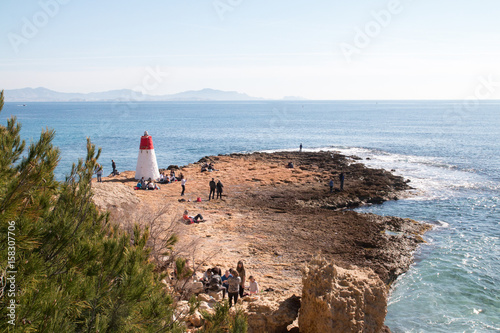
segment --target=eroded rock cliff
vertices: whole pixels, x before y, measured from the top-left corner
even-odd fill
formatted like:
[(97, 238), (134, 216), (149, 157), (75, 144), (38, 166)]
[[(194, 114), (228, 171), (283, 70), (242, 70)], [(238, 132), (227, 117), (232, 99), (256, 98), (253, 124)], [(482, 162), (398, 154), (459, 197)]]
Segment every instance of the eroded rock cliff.
[(302, 300), (299, 318), (299, 324), (300, 332), (381, 332), (387, 311), (387, 287), (378, 276), (371, 269), (352, 266), (348, 268), (341, 268), (319, 256), (314, 258), (305, 269), (303, 280)]

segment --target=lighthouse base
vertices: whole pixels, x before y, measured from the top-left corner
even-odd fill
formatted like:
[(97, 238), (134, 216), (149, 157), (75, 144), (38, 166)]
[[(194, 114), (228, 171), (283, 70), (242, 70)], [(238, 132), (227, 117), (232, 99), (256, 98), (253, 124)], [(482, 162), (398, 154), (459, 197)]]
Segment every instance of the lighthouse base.
[(135, 179), (141, 179), (143, 176), (146, 181), (150, 178), (153, 180), (158, 180), (160, 177), (157, 161), (154, 149), (149, 150), (141, 149), (138, 156), (135, 177)]

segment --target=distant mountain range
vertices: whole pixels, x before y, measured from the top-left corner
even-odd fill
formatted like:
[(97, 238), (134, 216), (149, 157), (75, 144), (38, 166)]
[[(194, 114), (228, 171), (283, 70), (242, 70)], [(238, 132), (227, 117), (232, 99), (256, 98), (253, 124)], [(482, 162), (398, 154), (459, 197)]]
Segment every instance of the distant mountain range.
[[(77, 102), (110, 101), (205, 101), (242, 101), (263, 100), (263, 98), (252, 97), (246, 94), (233, 91), (225, 91), (210, 89), (204, 89), (196, 91), (187, 91), (175, 94), (154, 96), (126, 89), (91, 93), (63, 93), (40, 87), (41, 88), (29, 88), (6, 90), (4, 94), (6, 102), (65, 102), (72, 101)], [(286, 97), (285, 99), (304, 100), (299, 97)]]

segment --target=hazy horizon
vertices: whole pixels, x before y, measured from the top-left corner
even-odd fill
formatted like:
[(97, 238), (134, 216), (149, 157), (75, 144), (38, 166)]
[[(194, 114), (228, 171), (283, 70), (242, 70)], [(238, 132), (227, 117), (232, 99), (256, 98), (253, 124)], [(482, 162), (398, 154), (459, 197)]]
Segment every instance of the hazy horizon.
[(167, 3), (156, 1), (131, 5), (115, 1), (103, 3), (91, 0), (84, 3), (67, 0), (42, 0), (25, 3), (9, 2), (0, 6), (0, 89), (19, 89), (27, 87), (44, 87), (53, 91), (86, 93), (126, 89), (141, 91), (149, 95), (163, 95), (207, 88), (225, 91), (235, 91), (270, 100), (293, 96), (314, 100), (433, 100), (500, 99), (500, 46), (497, 42), (500, 32), (496, 14), (500, 4), (491, 0), (480, 5), (463, 0), (457, 1), (445, 0), (438, 2), (405, 0), (342, 2), (320, 1), (313, 3), (298, 3), (233, 0), (213, 0), (201, 3)]

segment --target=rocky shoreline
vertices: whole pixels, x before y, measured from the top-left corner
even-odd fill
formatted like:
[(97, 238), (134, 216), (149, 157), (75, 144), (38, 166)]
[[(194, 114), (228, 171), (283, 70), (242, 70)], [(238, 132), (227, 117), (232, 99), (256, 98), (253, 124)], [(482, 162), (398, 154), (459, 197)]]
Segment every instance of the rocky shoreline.
[[(263, 292), (259, 301), (246, 304), (250, 327), (254, 331), (283, 331), (283, 324), (262, 316), (262, 312), (274, 313), (286, 302), (296, 309), (302, 291), (303, 268), (319, 253), (326, 260), (345, 270), (355, 267), (372, 270), (387, 287), (412, 264), (414, 250), (423, 240), (421, 236), (430, 226), (407, 219), (358, 213), (347, 209), (369, 204), (378, 204), (407, 196), (410, 188), (408, 181), (385, 170), (367, 168), (356, 158), (329, 152), (279, 152), (273, 153), (235, 154), (205, 157), (198, 162), (182, 167), (180, 171), (187, 177), (186, 196), (180, 198), (180, 183), (163, 185), (159, 191), (134, 191), (134, 172), (128, 171), (94, 184), (94, 200), (98, 206), (116, 215), (138, 210), (140, 206), (153, 207), (168, 206), (175, 220), (179, 220), (183, 210), (202, 214), (208, 221), (201, 224), (183, 225), (179, 235), (180, 246), (197, 242), (197, 249), (191, 254), (196, 264), (203, 268), (217, 266), (224, 268), (235, 267), (237, 260), (244, 260), (248, 273), (255, 276)], [(208, 201), (208, 183), (212, 178), (220, 179), (224, 185), (224, 199)], [(200, 165), (209, 161), (215, 163), (216, 172), (200, 172)], [(340, 192), (338, 177), (341, 171), (345, 174), (344, 190)], [(328, 182), (334, 180), (336, 192), (330, 193)], [(293, 163), (294, 168), (288, 168), (289, 161)], [(203, 201), (195, 202), (199, 196)]]

